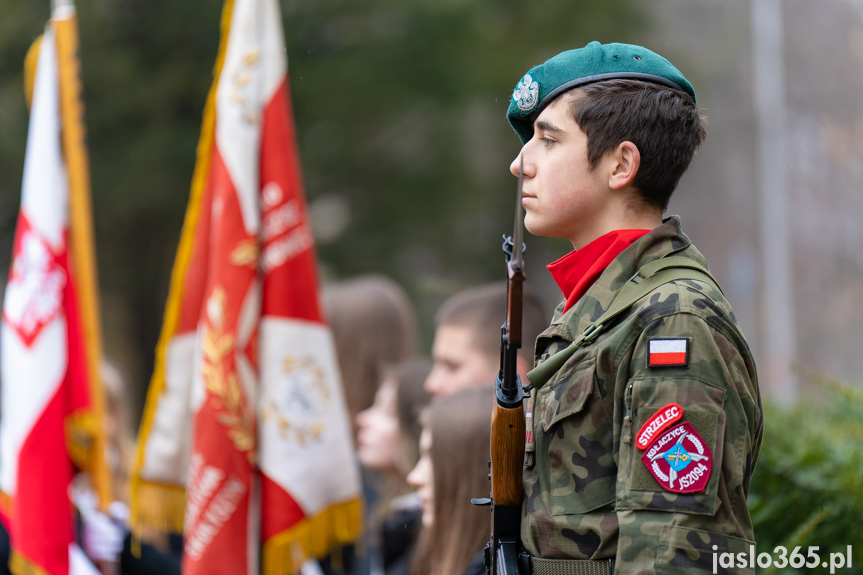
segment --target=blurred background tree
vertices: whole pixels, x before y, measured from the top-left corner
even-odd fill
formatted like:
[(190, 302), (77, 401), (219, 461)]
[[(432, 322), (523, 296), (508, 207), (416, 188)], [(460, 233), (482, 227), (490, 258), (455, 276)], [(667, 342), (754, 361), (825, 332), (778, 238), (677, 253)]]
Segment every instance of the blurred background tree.
[[(816, 547), (822, 562), (829, 561), (829, 554), (838, 553), (846, 557), (851, 546), (851, 569), (845, 572), (859, 572), (863, 559), (863, 524), (859, 521), (863, 513), (863, 492), (861, 488), (860, 471), (863, 466), (863, 394), (854, 388), (831, 380), (821, 375), (808, 373), (806, 379), (819, 387), (813, 401), (791, 407), (768, 405), (765, 415), (766, 424), (762, 450), (750, 488), (749, 504), (756, 535), (757, 553), (768, 553), (776, 559), (780, 555), (773, 550), (782, 545), (790, 556), (794, 548), (800, 546), (800, 555), (807, 556), (809, 548)], [(769, 575), (780, 573), (818, 574), (827, 572), (820, 564), (813, 568), (766, 569), (759, 571)]]
[[(545, 0), (529, 3), (506, 0), (371, 0), (359, 4), (345, 0), (281, 1), (301, 159), (323, 274), (328, 279), (372, 272), (385, 273), (405, 285), (419, 307), (428, 344), (432, 312), (443, 298), (464, 286), (504, 276), (500, 234), (511, 231), (516, 184), (507, 167), (520, 148), (504, 117), (511, 90), (524, 71), (565, 47), (582, 45), (591, 39), (610, 41), (641, 22), (638, 12), (627, 0), (581, 1), (575, 14), (570, 3)], [(188, 196), (202, 111), (219, 40), (220, 0), (134, 2), (130, 0), (78, 0), (81, 51), (106, 352), (124, 368), (135, 391), (135, 412), (140, 409), (159, 332), (170, 272)], [(19, 199), (28, 117), (22, 89), (22, 68), (25, 52), (50, 15), (50, 2), (0, 1), (0, 209), (0, 270), (7, 270)], [(531, 264), (540, 272), (550, 258), (531, 245)]]

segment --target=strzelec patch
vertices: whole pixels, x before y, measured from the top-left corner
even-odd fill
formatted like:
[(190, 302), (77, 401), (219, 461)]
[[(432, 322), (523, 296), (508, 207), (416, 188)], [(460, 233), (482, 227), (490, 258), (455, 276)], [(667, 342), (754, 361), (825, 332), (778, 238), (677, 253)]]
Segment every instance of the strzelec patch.
[(638, 432), (636, 444), (639, 449), (646, 449), (654, 437), (678, 421), (683, 417), (683, 409), (678, 403), (672, 403), (663, 407), (647, 420)]
[(688, 367), (689, 363), (689, 344), (690, 340), (687, 338), (652, 338), (648, 340), (648, 367)]
[(684, 422), (658, 435), (642, 456), (642, 462), (664, 490), (679, 493), (692, 493), (704, 491), (708, 483), (713, 462), (710, 449), (688, 422)]

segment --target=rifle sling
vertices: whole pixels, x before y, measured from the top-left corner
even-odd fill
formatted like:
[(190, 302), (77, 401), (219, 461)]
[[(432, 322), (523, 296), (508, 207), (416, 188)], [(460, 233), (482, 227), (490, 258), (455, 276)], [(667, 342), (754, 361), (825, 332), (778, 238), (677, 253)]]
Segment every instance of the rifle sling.
[(660, 286), (670, 282), (687, 279), (701, 281), (710, 285), (722, 292), (716, 280), (705, 267), (688, 258), (680, 256), (667, 256), (653, 261), (641, 267), (620, 290), (608, 310), (592, 323), (567, 347), (554, 354), (527, 374), (528, 379), (535, 388), (540, 388), (559, 370), (578, 348), (591, 342), (611, 324), (613, 319), (628, 309), (636, 302)]

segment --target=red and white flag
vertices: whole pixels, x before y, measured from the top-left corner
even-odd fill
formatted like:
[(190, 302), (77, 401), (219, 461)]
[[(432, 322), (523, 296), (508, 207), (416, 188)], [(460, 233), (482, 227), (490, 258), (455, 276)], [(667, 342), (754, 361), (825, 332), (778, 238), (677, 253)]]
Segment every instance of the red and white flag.
[(306, 558), (323, 554), (356, 538), (361, 528), (360, 484), (333, 342), (320, 308), (315, 257), (302, 185), (291, 110), (284, 43), (277, 0), (228, 0), (224, 7), (221, 46), (198, 149), (198, 159), (141, 430), (133, 479), (132, 528), (185, 529), (183, 574), (278, 575), (295, 573)]
[(100, 351), (95, 274), (89, 208), (89, 180), (78, 76), (77, 37), (74, 8), (58, 8), (41, 39), (35, 43), (27, 62), (36, 60), (32, 97), (20, 210), (13, 247), (13, 258), (3, 303), (0, 337), (0, 480), (3, 519), (10, 536), (12, 551), (10, 567), (16, 574), (65, 575), (70, 572), (70, 548), (74, 538), (72, 510), (68, 495), (68, 486), (76, 469), (89, 470), (104, 505), (108, 500), (101, 413), (101, 385), (97, 377)]
[(651, 338), (648, 342), (648, 367), (654, 367), (677, 366), (688, 366), (688, 361), (689, 339), (683, 338), (676, 339), (672, 338)]

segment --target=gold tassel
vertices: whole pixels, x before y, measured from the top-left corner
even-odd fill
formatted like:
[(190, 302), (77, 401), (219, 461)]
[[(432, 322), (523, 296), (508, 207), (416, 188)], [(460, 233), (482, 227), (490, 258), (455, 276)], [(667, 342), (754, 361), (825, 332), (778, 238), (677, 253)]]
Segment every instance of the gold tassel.
[(363, 520), (363, 507), (360, 498), (332, 505), (314, 517), (304, 519), (291, 528), (272, 537), (264, 543), (262, 557), (263, 575), (290, 575), (298, 571), (302, 564), (310, 558), (321, 558), (335, 549), (356, 540), (362, 532)]
[(18, 552), (13, 550), (9, 562), (9, 566), (10, 572), (14, 575), (50, 575), (50, 573)]
[(152, 483), (141, 481), (138, 486), (137, 497), (139, 505), (137, 521), (132, 523), (132, 531), (138, 537), (142, 536), (148, 528), (160, 532), (182, 533), (185, 509), (185, 489), (176, 486)]
[(77, 468), (88, 473), (92, 471), (93, 461), (92, 455), (94, 446), (94, 439), (99, 423), (95, 414), (87, 411), (79, 411), (69, 415), (65, 418), (66, 442), (70, 457)]

